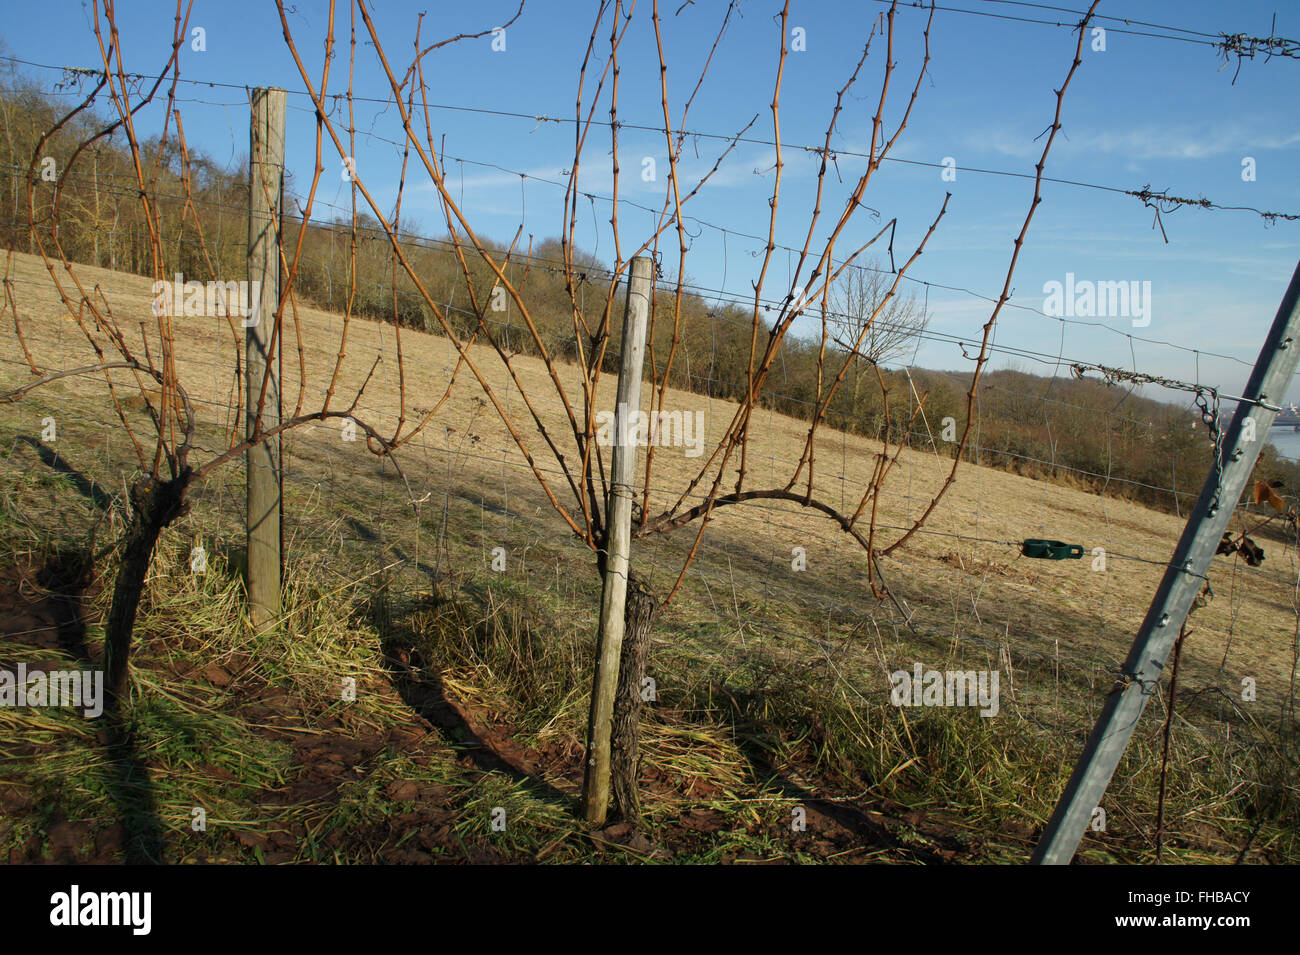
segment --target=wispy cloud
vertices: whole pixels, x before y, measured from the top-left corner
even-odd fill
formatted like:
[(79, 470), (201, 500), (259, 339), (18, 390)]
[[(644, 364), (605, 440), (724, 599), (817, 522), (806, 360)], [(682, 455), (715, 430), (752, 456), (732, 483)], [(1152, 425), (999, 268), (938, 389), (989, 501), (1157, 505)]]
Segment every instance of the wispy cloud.
[[(1284, 149), (1300, 145), (1300, 132), (1290, 132), (1264, 128), (1262, 124), (1237, 122), (1213, 127), (1189, 124), (1145, 125), (1129, 129), (1100, 129), (1074, 128), (1066, 130), (1067, 136), (1058, 140), (1054, 148), (1058, 155), (1067, 156), (1074, 153), (1103, 154), (1131, 160), (1197, 160), (1261, 150)], [(1038, 157), (1042, 149), (1042, 141), (1034, 142), (1033, 134), (1003, 126), (969, 133), (963, 137), (962, 147), (980, 153), (991, 153), (1023, 159)]]

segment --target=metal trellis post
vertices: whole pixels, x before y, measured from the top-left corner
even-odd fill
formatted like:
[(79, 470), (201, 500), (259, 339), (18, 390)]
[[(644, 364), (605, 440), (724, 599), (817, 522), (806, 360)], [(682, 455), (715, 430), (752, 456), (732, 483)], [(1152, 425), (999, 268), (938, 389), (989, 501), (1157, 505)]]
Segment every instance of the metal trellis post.
[(1032, 857), (1034, 864), (1069, 864), (1107, 788), (1146, 705), (1154, 693), (1193, 602), (1201, 590), (1213, 558), (1247, 482), (1300, 359), (1300, 268), (1298, 264), (1225, 437), (1221, 459), (1210, 472), (1121, 672)]

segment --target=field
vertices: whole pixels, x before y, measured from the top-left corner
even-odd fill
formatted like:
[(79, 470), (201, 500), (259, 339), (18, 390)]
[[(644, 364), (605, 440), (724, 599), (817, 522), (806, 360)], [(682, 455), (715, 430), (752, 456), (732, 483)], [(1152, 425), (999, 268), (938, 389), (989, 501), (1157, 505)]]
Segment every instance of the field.
[[(862, 551), (822, 515), (794, 504), (757, 502), (719, 509), (681, 590), (656, 620), (648, 663), (657, 694), (643, 724), (642, 830), (623, 825), (588, 834), (576, 814), (600, 585), (593, 554), (572, 537), (475, 381), (464, 374), (423, 434), (388, 463), (333, 425), (297, 428), (284, 441), (287, 615), (282, 628), (256, 635), (243, 617), (243, 467), (237, 463), (200, 488), (190, 513), (164, 533), (142, 608), (126, 729), (107, 734), (71, 711), (0, 708), (0, 853), (12, 861), (326, 861), (1023, 862), (1043, 828), (1149, 603), (1184, 521), (1136, 504), (969, 464), (932, 518), (881, 570), (897, 601), (873, 598)], [(1164, 811), (1165, 862), (1296, 861), (1294, 698), (1299, 568), (1294, 542), (1262, 532), (1263, 566), (1217, 556), (1210, 578), (1215, 596), (1193, 615), (1181, 658)], [(125, 481), (135, 460), (100, 377), (62, 380), (0, 410), (0, 669), (98, 660)], [(1163, 693), (1148, 709), (1104, 803), (1106, 826), (1084, 838), (1081, 862), (1152, 862), (1165, 710)], [(238, 341), (225, 319), (177, 319), (178, 375), (199, 411), (198, 447), (215, 454), (229, 440)], [(37, 363), (64, 369), (96, 361), (38, 257), (14, 255), (11, 279)], [(394, 329), (364, 320), (352, 323), (338, 393), (351, 396), (373, 370), (356, 414), (386, 433), (399, 421)], [(890, 673), (923, 668), (999, 671), (1000, 711), (892, 706)], [(285, 409), (320, 401), (332, 370), (340, 316), (299, 306), (283, 368)], [(914, 520), (941, 485), (951, 460), (937, 445), (905, 449), (885, 486), (878, 518), (886, 545)], [(824, 430), (816, 448), (817, 479), (851, 512), (870, 475), (879, 442)], [(457, 357), (448, 339), (403, 330), (408, 419), (435, 407)], [(750, 467), (777, 486), (799, 458), (807, 424), (763, 410), (750, 447)], [(662, 599), (694, 540), (695, 527), (633, 541), (633, 565)], [(124, 329), (150, 313), (148, 280), (83, 266)], [(670, 503), (700, 463), (671, 446), (656, 451), (649, 514)], [(563, 432), (563, 411), (539, 359), (516, 357), (519, 382), (552, 433)], [(704, 413), (710, 449), (731, 420), (734, 403), (671, 391), (664, 407)], [(523, 397), (488, 348), (470, 353), (510, 413), (523, 413)], [(1049, 561), (1019, 556), (1018, 541), (1036, 536), (1082, 545), (1082, 560)], [(7, 315), (0, 394), (31, 377)], [(613, 407), (613, 376), (606, 376), (597, 407)], [(195, 545), (208, 557), (205, 572), (192, 570)], [(145, 422), (143, 402), (129, 398), (127, 412)]]

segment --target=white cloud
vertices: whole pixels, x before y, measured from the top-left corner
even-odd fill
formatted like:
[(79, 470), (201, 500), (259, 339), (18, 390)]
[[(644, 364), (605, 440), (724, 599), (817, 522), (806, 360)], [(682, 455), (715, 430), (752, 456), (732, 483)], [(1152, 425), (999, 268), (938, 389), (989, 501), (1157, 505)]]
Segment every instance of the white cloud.
[[(1171, 159), (1176, 160), (1196, 160), (1225, 155), (1248, 155), (1255, 151), (1291, 148), (1300, 144), (1300, 133), (1272, 130), (1252, 122), (1233, 122), (1222, 126), (1170, 125), (1147, 124), (1131, 129), (1094, 129), (1067, 127), (1054, 145), (1054, 152), (1062, 156), (1074, 153), (1105, 154), (1131, 160)], [(1042, 140), (1035, 142), (1032, 135), (1023, 130), (999, 127), (968, 134), (963, 138), (963, 148), (981, 152), (990, 152), (1022, 159), (1035, 158), (1042, 153)]]

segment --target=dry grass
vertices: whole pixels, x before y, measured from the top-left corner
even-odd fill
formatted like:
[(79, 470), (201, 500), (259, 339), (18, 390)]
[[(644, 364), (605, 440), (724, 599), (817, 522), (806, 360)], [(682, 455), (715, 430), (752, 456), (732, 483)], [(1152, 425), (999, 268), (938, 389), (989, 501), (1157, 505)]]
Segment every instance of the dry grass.
[[(1183, 524), (1180, 519), (1133, 504), (978, 466), (966, 466), (927, 528), (883, 567), (889, 583), (914, 615), (915, 633), (903, 627), (893, 607), (870, 597), (862, 551), (823, 517), (793, 505), (759, 502), (719, 510), (685, 589), (658, 622), (652, 660), (665, 705), (705, 726), (730, 726), (731, 754), (703, 729), (715, 768), (732, 786), (738, 751), (760, 744), (763, 726), (826, 718), (803, 737), (769, 741), (772, 772), (789, 771), (810, 754), (819, 772), (857, 773), (881, 786), (925, 779), (962, 765), (943, 786), (944, 797), (993, 819), (1020, 812), (1040, 822), (1129, 645)], [(530, 688), (537, 698), (499, 701), (536, 741), (573, 734), (585, 711), (584, 657), (597, 587), (593, 559), (555, 515), (474, 379), (464, 372), (450, 399), (425, 433), (399, 455), (417, 508), (392, 470), (331, 426), (299, 429), (286, 440), (290, 548), (300, 565), (326, 582), (373, 578), (386, 594), (381, 623), (408, 617), (423, 592), (473, 590), (536, 605), (568, 647), (551, 683)], [(1210, 575), (1218, 598), (1195, 615), (1179, 685), (1191, 722), (1180, 730), (1187, 760), (1222, 757), (1221, 777), (1244, 771), (1242, 758), (1224, 753), (1223, 732), (1276, 733), (1280, 707), (1291, 691), (1299, 566), (1295, 550), (1274, 542), (1261, 569), (1219, 556)], [(61, 455), (114, 490), (127, 448), (111, 418), (102, 381), (68, 381), (4, 412), (5, 434), (36, 436), (45, 413), (59, 420)], [(922, 718), (913, 724), (886, 704), (889, 671), (920, 661), (936, 669), (955, 664), (1002, 669), (1006, 734)], [(236, 342), (223, 319), (178, 319), (178, 376), (200, 408), (200, 447), (221, 448), (228, 429)], [(59, 305), (40, 259), (16, 255), (16, 295), (38, 363), (50, 369), (94, 361), (78, 330)], [(398, 422), (394, 329), (359, 320), (351, 325), (336, 408), (346, 407), (378, 356), (382, 359), (357, 413), (384, 432)], [(882, 547), (898, 537), (941, 485), (949, 461), (928, 451), (906, 450), (892, 473), (881, 500)], [(867, 439), (826, 430), (816, 448), (820, 495), (852, 511), (880, 445)], [(442, 396), (457, 354), (448, 340), (404, 330), (409, 421)], [(758, 485), (782, 486), (802, 448), (804, 423), (765, 410), (757, 414), (748, 458)], [(236, 540), (243, 473), (237, 464), (219, 475), (179, 535)], [(319, 400), (334, 364), (341, 318), (308, 308), (298, 309), (306, 357), (305, 408)], [(148, 280), (79, 266), (83, 282), (101, 286), (124, 328), (150, 315)], [(671, 585), (695, 529), (634, 543), (634, 559), (658, 589)], [(564, 433), (562, 407), (541, 361), (519, 356), (515, 370), (553, 434)], [(686, 484), (700, 461), (665, 447), (655, 457), (651, 514)], [(1150, 708), (1129, 773), (1112, 792), (1145, 799), (1151, 785), (1151, 748), (1162, 713)], [(521, 399), (490, 348), (471, 352), (545, 466)], [(464, 657), (443, 660), (468, 692), (513, 694), (521, 680)], [(1232, 796), (1188, 776), (1189, 804), (1227, 830), (1246, 825)], [(665, 409), (704, 412), (710, 442), (718, 440), (736, 408), (733, 403), (672, 391)], [(1006, 543), (1044, 536), (1083, 545), (1089, 555), (1078, 561), (1032, 561)], [(688, 761), (677, 729), (652, 730), (646, 749), (667, 761)], [(9, 326), (0, 389), (18, 385), (27, 375)], [(289, 347), (284, 368), (286, 412), (298, 399), (297, 350)], [(804, 691), (787, 688), (780, 714), (758, 701), (793, 674)], [(492, 547), (509, 551), (507, 573), (489, 572)], [(1239, 701), (1244, 677), (1257, 681), (1257, 702)], [(612, 407), (614, 380), (605, 378), (597, 408)], [(793, 547), (806, 549), (807, 571), (791, 570)], [(1036, 750), (1015, 748), (1026, 733), (1043, 733)], [(1095, 546), (1107, 551), (1105, 571), (1091, 569)], [(575, 369), (560, 366), (561, 377), (580, 395)]]
[[(935, 629), (962, 631), (981, 620), (1010, 641), (1042, 648), (1060, 638), (1063, 652), (1112, 657), (1128, 645), (1183, 524), (1179, 519), (1138, 505), (969, 465), (927, 528), (886, 572), (910, 604), (923, 609)], [(1211, 579), (1219, 598), (1196, 615), (1197, 637), (1186, 653), (1193, 665), (1218, 668), (1230, 634), (1236, 634), (1229, 660), (1236, 672), (1257, 677), (1263, 702), (1275, 704), (1289, 677), (1296, 620), (1293, 603), (1299, 566), (1294, 549), (1274, 546), (1262, 568), (1245, 568), (1236, 557), (1217, 557)], [(479, 385), (464, 371), (451, 400), (404, 458), (416, 496), (443, 489), (440, 480), (449, 471), (457, 486), (512, 500), (506, 507), (551, 534), (556, 526), (509, 436), (491, 409), (482, 408)], [(720, 510), (707, 536), (710, 549), (750, 556), (752, 563), (775, 567), (774, 588), (823, 591), (852, 599), (850, 606), (869, 611), (862, 555), (829, 522), (794, 505), (761, 502)], [(213, 448), (228, 417), (234, 353), (230, 331), (217, 319), (179, 319), (180, 379), (199, 401), (204, 425), (200, 444)], [(351, 326), (336, 407), (345, 406), (377, 356), (383, 359), (358, 411), (383, 430), (396, 425), (397, 391), (394, 329), (359, 320)], [(47, 368), (94, 360), (53, 294), (39, 258), (15, 256), (19, 306), (36, 329), (32, 348)], [(291, 436), (288, 449), (303, 480), (326, 480), (333, 495), (372, 482), (380, 468), (361, 443), (344, 443), (334, 425), (305, 428)], [(880, 522), (887, 527), (908, 527), (940, 484), (948, 463), (929, 452), (905, 451), (882, 496)], [(855, 501), (879, 443), (828, 430), (817, 447), (817, 486), (835, 503)], [(404, 330), (411, 418), (443, 392), (456, 356), (448, 340)], [(803, 422), (760, 411), (749, 456), (757, 479), (782, 484), (801, 448)], [(323, 393), (337, 348), (339, 316), (301, 308), (307, 375), (306, 408)], [(1108, 549), (1107, 571), (1091, 572), (1091, 561), (1029, 561), (1009, 547), (964, 540), (969, 537), (1016, 541), (1034, 535)], [(119, 318), (150, 314), (147, 280), (79, 266), (86, 284), (100, 283)], [(515, 360), (520, 377), (553, 434), (563, 434), (563, 411), (540, 361), (522, 356)], [(651, 513), (686, 483), (700, 459), (687, 458), (681, 449), (663, 448), (656, 455)], [(718, 439), (735, 409), (733, 403), (672, 390), (666, 408), (705, 412), (710, 440)], [(471, 353), (518, 422), (524, 422), (524, 407), (491, 350), (476, 346)], [(286, 409), (297, 400), (297, 357), (291, 346), (285, 359)], [(809, 569), (802, 578), (790, 570), (790, 549), (805, 547)], [(22, 369), (11, 361), (2, 366), (5, 386), (23, 381)], [(82, 381), (67, 392), (103, 397), (103, 385)], [(612, 406), (612, 379), (606, 375), (598, 407)], [(578, 392), (574, 370), (560, 366), (567, 385)], [(543, 451), (540, 440), (522, 428), (534, 454)], [(882, 545), (897, 539), (898, 531), (885, 531)], [(665, 560), (660, 581), (671, 580)]]

